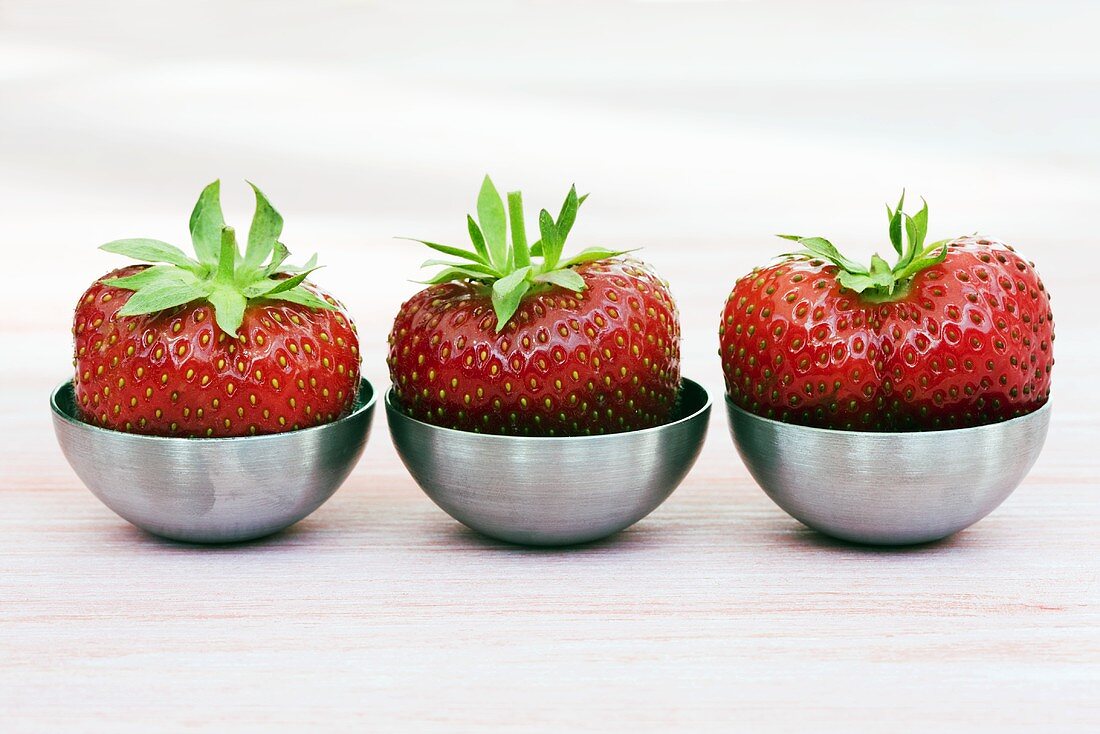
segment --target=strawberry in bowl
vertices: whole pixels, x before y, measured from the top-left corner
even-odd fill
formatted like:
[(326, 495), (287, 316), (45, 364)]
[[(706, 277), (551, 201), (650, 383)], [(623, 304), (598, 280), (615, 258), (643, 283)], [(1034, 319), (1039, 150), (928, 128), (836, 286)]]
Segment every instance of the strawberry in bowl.
[(163, 241), (147, 239), (116, 240), (100, 247), (104, 250), (154, 264), (123, 267), (94, 282), (79, 299), (74, 316), (75, 394), (82, 417), (106, 428), (153, 435), (197, 437), (236, 436), (276, 433), (327, 423), (349, 412), (356, 401), (360, 374), (358, 339), (351, 318), (333, 297), (306, 281), (315, 268), (313, 259), (302, 269), (287, 264), (288, 249), (279, 241), (283, 219), (255, 186), (257, 207), (244, 254), (239, 251), (234, 230), (223, 222), (217, 181), (205, 188), (190, 219), (196, 258)]
[[(660, 425), (674, 410), (680, 387), (680, 329), (678, 311), (666, 284), (647, 265), (608, 248), (592, 247), (566, 258), (562, 251), (583, 199), (571, 188), (556, 220), (544, 209), (539, 214), (539, 240), (528, 246), (520, 191), (508, 194), (509, 218), (491, 180), (486, 176), (478, 201), (479, 223), (468, 217), (472, 250), (426, 242), (422, 244), (458, 260), (430, 260), (424, 264), (443, 268), (422, 291), (401, 306), (390, 335), (389, 367), (397, 401), (409, 416), (460, 430), (528, 436), (569, 436), (621, 432)], [(510, 218), (511, 246), (506, 237)]]
[(115, 240), (100, 249), (150, 263), (123, 267), (95, 281), (77, 301), (73, 323), (75, 377), (52, 395), (55, 428), (67, 457), (86, 484), (110, 507), (136, 525), (166, 537), (204, 542), (236, 541), (274, 532), (307, 515), (332, 494), (353, 466), (365, 443), (374, 393), (360, 375), (358, 338), (352, 320), (337, 300), (307, 280), (315, 268), (315, 257), (304, 268), (287, 265), (288, 251), (279, 239), (284, 219), (255, 185), (256, 210), (243, 253), (222, 214), (218, 181), (205, 187), (189, 219), (195, 257), (163, 241), (148, 239)]
[(543, 208), (538, 215), (538, 239), (529, 245), (521, 192), (509, 192), (506, 203), (486, 176), (477, 199), (477, 219), (466, 217), (471, 246), (459, 247), (417, 240), (452, 259), (425, 262), (442, 269), (399, 309), (389, 339), (389, 364), (392, 386), (386, 405), (395, 445), (416, 480), (437, 503), (458, 520), (490, 536), (528, 544), (562, 544), (588, 541), (620, 530), (648, 514), (675, 488), (697, 455), (710, 406), (704, 390), (680, 376), (680, 328), (677, 308), (666, 283), (647, 265), (614, 248), (590, 247), (570, 257), (563, 250), (584, 199), (571, 188), (556, 218)]
[(824, 238), (787, 236), (799, 249), (737, 280), (723, 311), (718, 335), (731, 425), (738, 449), (758, 482), (784, 509), (808, 525), (845, 539), (876, 543), (912, 543), (942, 538), (979, 520), (1008, 496), (1036, 459), (1047, 430), (1054, 333), (1049, 295), (1033, 266), (1011, 247), (988, 237), (966, 236), (925, 244), (928, 220), (927, 204), (912, 216), (904, 213), (904, 197), (895, 208), (888, 207), (889, 237), (898, 259), (892, 267), (876, 254), (868, 266), (851, 260)]

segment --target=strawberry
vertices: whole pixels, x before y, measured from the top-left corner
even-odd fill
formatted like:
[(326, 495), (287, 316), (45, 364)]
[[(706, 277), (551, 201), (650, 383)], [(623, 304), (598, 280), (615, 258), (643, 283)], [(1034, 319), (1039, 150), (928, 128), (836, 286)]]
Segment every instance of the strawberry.
[(197, 261), (168, 243), (147, 239), (118, 240), (101, 246), (103, 250), (158, 264), (132, 266), (117, 270), (92, 284), (79, 300), (74, 314), (75, 396), (83, 419), (111, 429), (159, 436), (220, 437), (283, 432), (331, 421), (347, 412), (354, 403), (359, 383), (359, 353), (354, 324), (336, 300), (306, 281), (316, 258), (303, 269), (283, 265), (289, 252), (278, 240), (284, 220), (255, 185), (256, 207), (245, 254), (239, 253), (233, 229), (224, 224), (219, 198), (219, 181), (204, 188), (191, 216), (190, 225)]
[[(562, 261), (562, 248), (583, 200), (572, 187), (556, 220), (544, 209), (539, 216), (540, 241), (527, 247), (521, 193), (508, 193), (508, 212), (490, 179), (486, 176), (477, 202), (478, 220), (466, 218), (474, 251), (417, 240), (460, 261), (429, 260), (424, 266), (443, 265), (444, 269), (400, 308), (389, 338), (389, 368), (398, 404), (408, 415), (437, 425), (478, 432), (538, 436), (566, 436), (629, 431), (665, 422), (676, 405), (680, 382), (678, 312), (666, 285), (647, 265), (606, 248), (591, 248)], [(510, 219), (511, 246), (506, 235)]]
[[(1034, 268), (1009, 246), (988, 238), (964, 237), (924, 245), (928, 214), (927, 205), (911, 217), (903, 212), (904, 196), (895, 210), (888, 207), (890, 239), (900, 259), (892, 268), (876, 254), (868, 268), (846, 258), (827, 239), (783, 236), (804, 248), (767, 267), (758, 268), (737, 282), (725, 305), (720, 328), (720, 354), (729, 398), (750, 412), (787, 422), (830, 428), (879, 431), (924, 430), (964, 427), (1005, 420), (1037, 409), (1049, 399), (1052, 364), (1053, 322), (1049, 296)], [(908, 245), (903, 251), (903, 227)]]

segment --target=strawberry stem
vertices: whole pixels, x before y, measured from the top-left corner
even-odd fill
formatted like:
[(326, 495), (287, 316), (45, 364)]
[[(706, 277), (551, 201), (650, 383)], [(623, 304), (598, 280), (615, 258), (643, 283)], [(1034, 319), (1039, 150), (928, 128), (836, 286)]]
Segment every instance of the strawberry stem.
[(513, 249), (513, 258), (517, 269), (531, 265), (530, 254), (526, 238), (522, 197), (522, 193), (518, 191), (508, 192), (507, 197)]
[(215, 276), (216, 282), (228, 285), (233, 282), (234, 268), (239, 252), (233, 227), (225, 226), (221, 232), (221, 246), (219, 255), (218, 266)]
[[(574, 269), (578, 265), (621, 255), (628, 251), (603, 248), (589, 248), (566, 260), (561, 260), (562, 248), (575, 220), (577, 212), (587, 195), (578, 197), (575, 187), (571, 187), (556, 221), (544, 208), (539, 215), (540, 239), (528, 246), (525, 226), (522, 194), (518, 190), (507, 193), (507, 211), (490, 178), (485, 176), (477, 201), (478, 220), (467, 216), (468, 230), (475, 249), (471, 250), (423, 240), (414, 240), (436, 251), (460, 259), (456, 261), (428, 260), (424, 266), (443, 266), (442, 270), (426, 282), (432, 284), (456, 281), (468, 281), (482, 286), (490, 294), (497, 319), (496, 331), (504, 329), (526, 295), (534, 290), (553, 286), (579, 291), (586, 288), (584, 280)], [(511, 228), (511, 246), (506, 238), (507, 228)], [(540, 263), (533, 262), (532, 257), (542, 258)]]
[[(787, 254), (787, 257), (825, 260), (838, 268), (837, 280), (842, 285), (872, 302), (886, 302), (898, 300), (907, 293), (908, 284), (917, 273), (941, 262), (946, 258), (949, 240), (941, 240), (928, 245), (924, 244), (927, 232), (928, 208), (926, 201), (919, 212), (911, 216), (904, 212), (904, 191), (896, 208), (887, 205), (890, 241), (899, 258), (892, 267), (877, 254), (873, 255), (870, 268), (847, 258), (830, 242), (820, 237), (803, 237), (792, 235), (777, 235), (782, 238), (797, 242), (803, 249)], [(907, 247), (903, 247), (903, 239), (907, 240)]]
[(256, 209), (249, 235), (249, 246), (244, 258), (240, 254), (234, 229), (224, 223), (220, 203), (220, 182), (215, 181), (204, 189), (191, 215), (190, 228), (198, 261), (190, 259), (179, 249), (167, 243), (149, 239), (115, 240), (99, 248), (147, 262), (161, 263), (130, 277), (104, 280), (107, 284), (135, 292), (119, 313), (125, 316), (147, 314), (200, 300), (210, 303), (214, 309), (217, 323), (227, 333), (235, 336), (249, 302), (262, 299), (287, 301), (315, 309), (334, 309), (332, 305), (304, 287), (304, 279), (315, 267), (313, 258), (304, 269), (285, 265), (288, 249), (277, 240), (282, 228), (282, 218), (258, 188), (253, 186), (256, 196)]

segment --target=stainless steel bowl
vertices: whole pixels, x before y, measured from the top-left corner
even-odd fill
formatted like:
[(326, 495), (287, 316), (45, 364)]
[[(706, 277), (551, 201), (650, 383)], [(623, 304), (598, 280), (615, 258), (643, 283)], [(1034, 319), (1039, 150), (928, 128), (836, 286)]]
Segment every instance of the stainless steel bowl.
[(549, 546), (581, 543), (603, 538), (629, 527), (653, 511), (673, 492), (694, 464), (705, 438), (711, 404), (704, 387), (684, 379), (679, 417), (663, 426), (617, 434), (579, 437), (517, 437), (481, 434), (442, 428), (408, 417), (396, 407), (392, 389), (386, 395), (387, 416), (394, 445), (416, 482), (439, 507), (463, 524), (490, 537), (521, 544)]
[(68, 462), (91, 492), (122, 518), (151, 533), (171, 539), (197, 543), (227, 543), (254, 539), (282, 530), (312, 513), (338, 489), (361, 456), (368, 436), (375, 400), (374, 389), (363, 379), (356, 408), (348, 416), (328, 424), (279, 434), (233, 438), (175, 438), (136, 435), (97, 427), (77, 419), (72, 382), (65, 382), (50, 395), (55, 433)]
[(908, 545), (941, 539), (972, 525), (997, 508), (1021, 482), (1040, 454), (1049, 427), (1050, 403), (1032, 413), (999, 423), (971, 428), (921, 432), (881, 433), (822, 429), (788, 424), (753, 415), (727, 400), (729, 424), (737, 450), (756, 481), (776, 504), (800, 522), (825, 534), (845, 540), (874, 545)]

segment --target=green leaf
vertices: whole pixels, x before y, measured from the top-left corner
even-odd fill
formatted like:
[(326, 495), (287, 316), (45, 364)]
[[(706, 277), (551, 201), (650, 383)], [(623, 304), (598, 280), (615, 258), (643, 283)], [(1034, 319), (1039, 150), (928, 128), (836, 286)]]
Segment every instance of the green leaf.
[(541, 236), (544, 270), (548, 271), (556, 268), (560, 257), (563, 245), (558, 231), (553, 219), (546, 209), (542, 209), (539, 216), (539, 224)]
[(889, 214), (889, 236), (892, 244), (898, 256), (901, 257), (903, 252), (902, 235), (902, 221), (905, 192), (903, 190), (896, 209), (892, 210), (887, 205), (887, 210)]
[(927, 232), (927, 224), (928, 216), (927, 205), (925, 201), (922, 209), (913, 217), (903, 214), (899, 208), (898, 215), (903, 218), (905, 229), (908, 239), (908, 245), (904, 255), (900, 257), (894, 268), (898, 272), (906, 270), (921, 253)]
[(318, 268), (315, 268), (310, 270), (301, 272), (289, 278), (284, 279), (280, 281), (276, 281), (275, 287), (267, 291), (264, 295), (268, 296), (290, 290), (298, 286), (304, 282), (308, 276)]
[(206, 284), (198, 282), (186, 282), (178, 280), (150, 284), (135, 292), (118, 312), (122, 316), (131, 316), (151, 313), (182, 305), (207, 296), (209, 289)]
[(599, 261), (637, 251), (638, 248), (623, 250), (615, 250), (603, 247), (590, 247), (571, 257), (559, 264), (559, 268), (565, 268), (589, 262)]
[(119, 278), (109, 278), (101, 280), (101, 283), (115, 287), (135, 291), (146, 287), (152, 284), (187, 283), (197, 284), (200, 280), (190, 272), (171, 265), (156, 265), (147, 268), (135, 274)]
[(510, 260), (506, 238), (507, 228), (504, 204), (488, 175), (485, 175), (477, 202), (478, 221), (488, 249), (490, 264), (499, 271), (503, 271), (508, 268)]
[(953, 240), (949, 238), (935, 242), (926, 247), (921, 254), (901, 270), (897, 272), (895, 276), (898, 281), (903, 281), (911, 277), (920, 271), (944, 261), (948, 253), (948, 246)]
[(464, 259), (476, 263), (488, 265), (489, 263), (478, 253), (460, 248), (414, 238), (398, 237), (399, 239), (417, 242), (441, 253)]
[[(575, 222), (578, 210), (587, 197), (577, 195), (575, 186), (571, 186), (557, 221), (545, 210), (540, 210), (538, 221), (540, 240), (528, 246), (522, 194), (515, 190), (503, 200), (489, 177), (483, 179), (477, 202), (477, 219), (467, 215), (467, 224), (475, 252), (418, 239), (413, 240), (462, 261), (430, 259), (422, 267), (440, 266), (444, 269), (422, 283), (435, 284), (451, 281), (472, 281), (493, 287), (494, 310), (498, 313), (498, 326), (503, 329), (518, 303), (536, 281), (576, 290), (584, 288), (583, 276), (569, 270), (569, 266), (612, 257), (631, 251), (605, 248), (589, 248), (566, 262), (561, 262), (565, 238)], [(541, 262), (532, 265), (532, 255), (541, 256)]]
[(249, 232), (247, 245), (243, 263), (245, 267), (252, 269), (258, 268), (268, 259), (283, 228), (283, 218), (271, 204), (261, 190), (254, 183), (248, 182), (255, 194), (256, 200), (256, 206)]
[(499, 278), (500, 274), (488, 266), (478, 263), (454, 262), (436, 259), (430, 259), (421, 264), (421, 268), (435, 267), (439, 266), (460, 268), (480, 273), (487, 277)]
[(498, 333), (504, 329), (508, 321), (515, 313), (523, 297), (532, 285), (527, 279), (532, 270), (531, 266), (526, 266), (515, 271), (493, 283), (491, 300), (497, 317), (497, 325), (496, 329)]
[(875, 253), (871, 259), (871, 264), (870, 271), (872, 275), (877, 275), (890, 272), (890, 266), (885, 260)]
[(195, 250), (200, 262), (207, 265), (215, 265), (221, 246), (221, 232), (225, 225), (220, 203), (220, 181), (216, 180), (203, 189), (192, 213), (189, 226)]
[[(949, 238), (938, 241), (926, 248), (923, 260), (929, 261), (929, 266), (941, 263), (947, 258), (949, 244), (954, 240)], [(930, 255), (929, 253), (935, 253)]]
[(896, 269), (903, 270), (919, 255), (919, 251), (916, 246), (915, 225), (912, 220), (908, 215), (902, 214), (903, 225), (907, 235), (908, 243), (904, 255), (901, 256), (895, 266)]
[(886, 205), (891, 243), (898, 256), (897, 262), (891, 267), (878, 254), (874, 255), (868, 268), (846, 258), (829, 242), (821, 238), (805, 238), (793, 235), (779, 235), (784, 239), (796, 241), (806, 249), (786, 256), (820, 258), (839, 266), (840, 270), (836, 277), (841, 285), (858, 293), (872, 291), (864, 296), (875, 303), (896, 300), (898, 287), (902, 286), (917, 273), (946, 259), (948, 239), (924, 246), (928, 229), (928, 204), (923, 198), (921, 210), (911, 216), (904, 212), (905, 194), (903, 189), (896, 208)]
[(271, 300), (280, 300), (298, 304), (315, 309), (335, 310), (336, 307), (305, 288), (302, 284), (292, 289), (286, 291), (282, 291), (275, 295)]
[(843, 286), (852, 290), (857, 293), (861, 293), (876, 286), (870, 275), (864, 274), (851, 273), (842, 269), (837, 274), (837, 281)]
[[(543, 249), (541, 239), (530, 245), (530, 255), (539, 257), (543, 257)], [(570, 204), (570, 195), (567, 195), (566, 201), (563, 205), (562, 210), (556, 223), (560, 230), (562, 221), (567, 218), (566, 209)], [(562, 236), (563, 246), (566, 237), (571, 229), (572, 225), (575, 220), (576, 212), (574, 211), (568, 227)], [(575, 209), (579, 210), (580, 205), (590, 196), (586, 194), (576, 198)], [(575, 196), (575, 186), (571, 190), (572, 196)]]
[(132, 238), (112, 241), (100, 246), (100, 250), (121, 255), (145, 262), (163, 262), (193, 271), (199, 269), (199, 264), (190, 258), (180, 249), (168, 243), (159, 240), (142, 238)]
[(870, 278), (876, 287), (884, 288), (892, 293), (895, 283), (895, 277), (888, 263), (878, 255), (874, 254), (871, 259)]
[(928, 211), (927, 202), (922, 198), (923, 205), (921, 210), (914, 214), (911, 220), (912, 224), (912, 230), (911, 235), (915, 240), (915, 246), (917, 251), (923, 250), (924, 246), (924, 241), (927, 235), (928, 221)]
[(586, 288), (586, 284), (582, 276), (575, 271), (570, 269), (560, 269), (539, 274), (535, 277), (535, 281), (540, 282), (550, 283), (572, 291), (580, 292)]
[(482, 262), (489, 263), (490, 259), (484, 237), (474, 218), (467, 214), (468, 229), (471, 240), (473, 243), (476, 251), (480, 256)]
[(309, 270), (313, 270), (317, 268), (318, 255), (315, 253), (301, 266), (283, 264), (279, 269), (279, 272), (289, 274), (294, 274)]
[(460, 266), (452, 266), (444, 269), (426, 280), (416, 282), (427, 285), (434, 285), (447, 282), (466, 280), (476, 280), (480, 281), (491, 280), (499, 276), (493, 275), (488, 275), (468, 267)]
[(792, 235), (777, 235), (784, 239), (796, 241), (814, 256), (828, 261), (849, 272), (865, 274), (869, 272), (866, 267), (843, 256), (831, 242), (820, 237), (805, 238)]
[(507, 196), (512, 237), (512, 248), (515, 267), (524, 267), (531, 264), (530, 255), (526, 238), (522, 197), (521, 191), (510, 192)]
[(127, 277), (103, 279), (106, 284), (134, 291), (120, 311), (123, 316), (160, 311), (198, 299), (205, 299), (214, 307), (217, 322), (223, 331), (235, 336), (250, 298), (282, 300), (322, 310), (334, 307), (305, 287), (306, 279), (318, 267), (316, 254), (302, 267), (285, 265), (290, 251), (278, 240), (284, 221), (258, 187), (250, 183), (256, 196), (256, 210), (250, 230), (247, 250), (242, 257), (237, 244), (234, 228), (224, 225), (219, 199), (220, 185), (216, 180), (204, 189), (191, 215), (190, 227), (200, 261), (192, 260), (177, 248), (157, 240), (136, 239), (114, 241), (103, 246), (104, 250), (127, 255), (151, 262), (168, 263), (146, 268)]
[(927, 257), (935, 253), (939, 261), (943, 261), (946, 257), (947, 251), (947, 246), (956, 238), (946, 238), (929, 244), (925, 248), (922, 255)]
[(289, 255), (289, 250), (280, 242), (276, 240), (269, 264), (264, 269), (262, 273), (263, 278), (269, 277), (280, 271), (281, 267)]
[(244, 289), (243, 294), (248, 298), (269, 297), (273, 294), (292, 289), (303, 283), (310, 274), (318, 268), (314, 268), (307, 271), (302, 271), (289, 278), (277, 279), (268, 279), (252, 284)]
[(243, 317), (247, 302), (246, 297), (230, 285), (217, 285), (210, 293), (207, 299), (213, 307), (215, 312), (215, 319), (219, 327), (230, 336), (236, 338), (238, 329), (243, 321)]
[(840, 284), (858, 293), (871, 289), (892, 293), (897, 280), (888, 263), (876, 254), (872, 256), (870, 272), (855, 273), (842, 269), (837, 275), (837, 279)]
[(566, 197), (556, 223), (559, 238), (563, 246), (575, 221), (580, 202), (577, 196), (575, 185), (570, 188)]

